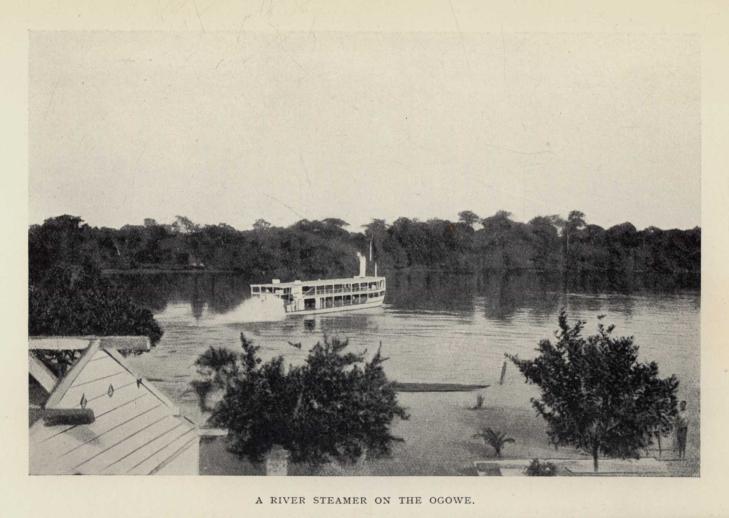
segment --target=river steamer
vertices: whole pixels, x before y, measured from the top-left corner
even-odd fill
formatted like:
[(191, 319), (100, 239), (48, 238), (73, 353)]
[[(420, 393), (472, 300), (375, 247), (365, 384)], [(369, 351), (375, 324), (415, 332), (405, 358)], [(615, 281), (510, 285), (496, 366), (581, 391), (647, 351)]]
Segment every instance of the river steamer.
[(386, 277), (377, 276), (376, 264), (374, 275), (370, 276), (366, 275), (366, 259), (359, 253), (359, 275), (351, 278), (346, 278), (303, 281), (298, 280), (283, 283), (276, 279), (268, 284), (251, 284), (251, 296), (264, 299), (272, 297), (281, 300), (286, 314), (306, 315), (365, 309), (379, 306), (383, 304), (386, 288)]

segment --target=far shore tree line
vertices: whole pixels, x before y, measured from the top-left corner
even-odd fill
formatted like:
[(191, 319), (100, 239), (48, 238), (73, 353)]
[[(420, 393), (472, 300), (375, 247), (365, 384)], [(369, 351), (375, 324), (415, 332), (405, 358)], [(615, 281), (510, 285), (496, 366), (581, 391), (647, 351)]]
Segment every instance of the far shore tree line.
[(287, 227), (276, 227), (259, 218), (250, 230), (239, 230), (227, 224), (199, 225), (180, 215), (172, 224), (161, 224), (147, 218), (142, 225), (126, 225), (119, 229), (88, 226), (79, 217), (63, 215), (29, 228), (30, 277), (57, 262), (76, 263), (89, 262), (101, 269), (206, 269), (236, 271), (259, 279), (350, 275), (357, 270), (355, 252), (367, 252), (371, 246), (381, 271), (410, 268), (468, 272), (491, 270), (525, 270), (587, 272), (595, 271), (676, 273), (700, 271), (701, 229), (665, 230), (654, 227), (639, 230), (627, 222), (605, 229), (589, 222), (581, 211), (572, 211), (566, 219), (559, 216), (538, 216), (525, 223), (516, 221), (505, 210), (484, 218), (471, 211), (460, 211), (458, 221), (435, 219), (424, 221), (402, 217), (390, 223), (376, 218), (360, 229), (353, 229), (342, 219), (302, 220)]

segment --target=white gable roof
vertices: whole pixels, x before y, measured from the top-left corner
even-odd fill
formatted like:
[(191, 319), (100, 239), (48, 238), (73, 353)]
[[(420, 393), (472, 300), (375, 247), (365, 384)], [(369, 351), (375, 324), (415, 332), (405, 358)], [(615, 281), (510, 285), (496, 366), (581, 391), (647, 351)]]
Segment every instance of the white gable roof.
[(104, 349), (98, 341), (90, 346), (79, 361), (58, 384), (48, 399), (47, 408), (70, 409), (85, 408), (93, 410), (95, 420), (92, 424), (65, 424), (48, 426), (41, 418), (30, 427), (30, 474), (153, 474), (161, 471), (180, 456), (190, 457), (190, 450), (198, 446), (197, 429), (191, 421), (179, 415), (177, 408), (161, 393), (147, 381), (135, 375), (125, 364), (120, 354), (112, 349)]

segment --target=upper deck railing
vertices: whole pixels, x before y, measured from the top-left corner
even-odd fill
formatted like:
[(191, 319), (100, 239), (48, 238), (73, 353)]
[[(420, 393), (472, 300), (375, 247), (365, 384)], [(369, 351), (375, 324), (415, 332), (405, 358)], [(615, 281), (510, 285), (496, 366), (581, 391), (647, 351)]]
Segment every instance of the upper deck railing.
[(359, 277), (344, 279), (336, 279), (299, 282), (258, 284), (251, 284), (251, 294), (270, 293), (284, 295), (291, 295), (295, 287), (300, 287), (301, 291), (304, 296), (310, 296), (324, 294), (334, 294), (367, 292), (383, 290), (386, 288), (386, 279), (383, 277), (375, 277)]
[(354, 277), (331, 279), (321, 279), (305, 281), (296, 281), (272, 283), (251, 284), (250, 286), (284, 288), (288, 288), (299, 285), (306, 286), (336, 285), (361, 283), (366, 282), (375, 282), (381, 280), (385, 280), (385, 276), (366, 276), (362, 277)]

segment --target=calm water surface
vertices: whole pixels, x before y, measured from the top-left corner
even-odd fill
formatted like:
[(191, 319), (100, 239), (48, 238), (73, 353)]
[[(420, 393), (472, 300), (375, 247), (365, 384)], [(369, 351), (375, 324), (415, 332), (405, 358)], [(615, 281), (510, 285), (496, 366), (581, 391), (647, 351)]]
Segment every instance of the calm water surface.
[[(687, 399), (694, 409), (698, 408), (700, 340), (700, 296), (697, 279), (597, 278), (565, 279), (534, 274), (496, 274), (476, 276), (428, 273), (399, 273), (388, 275), (388, 291), (383, 308), (309, 317), (291, 317), (280, 320), (258, 321), (271, 315), (260, 315), (248, 299), (249, 281), (241, 276), (199, 274), (123, 275), (114, 279), (129, 288), (137, 301), (153, 311), (165, 334), (154, 351), (129, 360), (141, 374), (152, 380), (181, 405), (190, 416), (197, 416), (196, 400), (187, 383), (195, 376), (194, 360), (209, 346), (224, 346), (238, 351), (241, 332), (261, 346), (260, 354), (266, 358), (282, 354), (289, 362), (299, 362), (324, 333), (349, 338), (351, 350), (374, 353), (381, 341), (389, 378), (404, 382), (497, 383), (505, 352), (531, 358), (539, 339), (552, 338), (560, 308), (565, 307), (571, 319), (587, 320), (587, 331), (594, 332), (598, 315), (605, 314), (605, 322), (616, 324), (616, 335), (634, 335), (642, 361), (657, 361), (662, 375), (676, 374), (681, 382), (679, 397)], [(514, 373), (506, 382), (523, 383)], [(287, 342), (302, 343), (302, 351), (290, 346)]]

